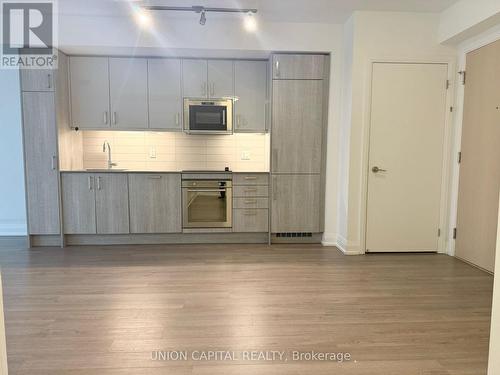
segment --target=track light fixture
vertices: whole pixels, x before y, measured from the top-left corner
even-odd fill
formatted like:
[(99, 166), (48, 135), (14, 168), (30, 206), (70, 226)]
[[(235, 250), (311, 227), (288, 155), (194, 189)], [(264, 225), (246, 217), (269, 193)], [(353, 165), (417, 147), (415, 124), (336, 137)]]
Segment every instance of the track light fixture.
[(250, 20), (252, 15), (257, 13), (257, 9), (243, 8), (220, 8), (197, 6), (186, 7), (166, 6), (145, 6), (147, 5), (141, 7), (146, 10), (159, 11), (189, 11), (197, 13), (200, 13), (200, 18), (199, 22), (201, 26), (206, 24), (206, 12), (229, 13), (246, 13), (248, 16), (245, 25), (251, 24), (251, 26), (246, 26), (247, 29), (252, 31), (256, 28), (256, 24), (254, 19)]

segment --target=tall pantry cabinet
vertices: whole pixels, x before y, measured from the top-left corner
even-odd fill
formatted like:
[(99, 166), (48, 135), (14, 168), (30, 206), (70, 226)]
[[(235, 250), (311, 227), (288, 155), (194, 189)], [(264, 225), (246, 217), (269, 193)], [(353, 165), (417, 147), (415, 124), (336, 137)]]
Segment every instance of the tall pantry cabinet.
[(77, 159), (78, 149), (81, 145), (81, 135), (71, 131), (69, 127), (69, 116), (67, 66), (67, 57), (59, 51), (58, 60), (58, 70), (20, 70), (20, 76), (22, 107), (23, 133), (28, 231), (30, 243), (34, 245), (45, 244), (59, 244), (61, 231), (59, 177), (59, 168), (81, 168), (82, 161)]
[(277, 54), (272, 56), (272, 115), (271, 148), (272, 199), (271, 206), (271, 233), (287, 237), (300, 237), (323, 232), (324, 208), (323, 204), (325, 163), (328, 85), (328, 55), (309, 55)]

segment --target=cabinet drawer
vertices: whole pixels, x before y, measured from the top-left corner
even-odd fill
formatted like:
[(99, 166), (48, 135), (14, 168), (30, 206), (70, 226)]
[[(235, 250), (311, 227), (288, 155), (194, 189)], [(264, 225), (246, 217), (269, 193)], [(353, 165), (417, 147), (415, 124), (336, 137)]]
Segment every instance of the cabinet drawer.
[(267, 197), (269, 193), (269, 187), (267, 186), (233, 186), (233, 196), (236, 197)]
[(255, 174), (233, 174), (233, 184), (236, 185), (269, 185), (269, 175), (267, 174), (257, 174), (253, 173)]
[(251, 197), (247, 198), (234, 198), (233, 201), (233, 208), (238, 209), (247, 209), (251, 208), (256, 209), (267, 209), (268, 207), (268, 202), (269, 204), (268, 198), (254, 198)]
[(268, 209), (233, 209), (233, 232), (268, 232)]

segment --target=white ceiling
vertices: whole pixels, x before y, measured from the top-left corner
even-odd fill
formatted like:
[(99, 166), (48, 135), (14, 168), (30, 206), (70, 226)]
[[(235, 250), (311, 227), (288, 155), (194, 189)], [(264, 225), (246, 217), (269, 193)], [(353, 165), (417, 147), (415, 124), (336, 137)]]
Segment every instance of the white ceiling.
[[(124, 16), (128, 14), (130, 8), (128, 3), (157, 5), (186, 6), (198, 5), (216, 7), (228, 7), (257, 8), (259, 17), (267, 21), (286, 22), (304, 22), (343, 23), (355, 10), (418, 12), (441, 12), (458, 0), (149, 0), (145, 1), (131, 0), (58, 0), (59, 13), (70, 15), (109, 16)], [(166, 18), (173, 17), (182, 17), (186, 15), (177, 12), (162, 12)]]

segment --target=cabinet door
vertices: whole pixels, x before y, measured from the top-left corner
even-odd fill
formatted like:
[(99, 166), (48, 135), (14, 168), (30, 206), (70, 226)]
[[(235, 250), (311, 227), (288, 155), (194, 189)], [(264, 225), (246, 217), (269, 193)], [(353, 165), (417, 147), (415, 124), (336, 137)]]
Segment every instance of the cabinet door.
[(130, 219), (131, 233), (176, 233), (182, 231), (181, 222), (181, 174), (148, 174), (138, 173), (129, 175), (130, 213)]
[(71, 103), (71, 126), (83, 129), (88, 128), (92, 129), (109, 128), (111, 122), (109, 104), (109, 71), (108, 58), (104, 57), (70, 57), (70, 81)]
[(182, 105), (181, 82), (181, 61), (178, 59), (148, 59), (148, 78), (149, 100), (149, 127), (155, 129), (167, 129), (182, 130), (181, 119)]
[(147, 60), (140, 58), (109, 58), (110, 74), (110, 87), (111, 109), (112, 120), (111, 123), (112, 128), (123, 129), (142, 129), (148, 127), (147, 80)]
[(63, 224), (64, 234), (96, 234), (95, 190), (94, 192), (95, 182), (94, 175), (86, 173), (63, 173), (61, 177), (62, 194)]
[(234, 97), (234, 64), (232, 60), (208, 60), (208, 77), (209, 89), (208, 96), (211, 98)]
[(57, 143), (54, 96), (53, 92), (24, 92), (22, 96), (23, 102), (23, 124), (25, 159), (28, 218), (29, 226), (29, 234), (60, 234), (58, 169), (57, 152)]
[(280, 80), (273, 82), (272, 140), (272, 173), (320, 173), (321, 169), (323, 122), (323, 80)]
[(96, 183), (96, 204), (97, 234), (120, 234), (129, 233), (129, 210), (127, 174), (119, 173), (101, 173), (95, 175)]
[(46, 69), (21, 69), (21, 91), (54, 91), (54, 70)]
[(272, 202), (271, 227), (273, 233), (292, 232), (307, 232), (316, 233), (320, 231), (320, 175), (274, 175), (272, 178)]
[(205, 60), (184, 59), (182, 62), (183, 95), (183, 97), (204, 98), (208, 96), (207, 67), (207, 61)]
[(234, 65), (235, 73), (235, 102), (234, 106), (235, 110), (235, 132), (266, 132), (266, 113), (267, 91), (267, 61), (235, 61)]
[(322, 55), (307, 55), (279, 54), (277, 55), (273, 55), (273, 79), (324, 79), (324, 72), (326, 56)]

